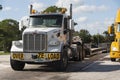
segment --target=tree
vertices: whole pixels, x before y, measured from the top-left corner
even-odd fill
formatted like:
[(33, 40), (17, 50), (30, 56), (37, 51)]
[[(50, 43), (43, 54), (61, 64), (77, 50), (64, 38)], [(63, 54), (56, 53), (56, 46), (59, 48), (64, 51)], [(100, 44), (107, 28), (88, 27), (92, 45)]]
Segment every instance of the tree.
[(1, 50), (6, 51), (4, 52), (10, 51), (11, 44), (13, 40), (17, 40), (21, 37), (20, 36), (19, 37), (20, 33), (18, 25), (18, 22), (14, 20), (10, 19), (6, 19), (0, 22), (0, 46)]
[(99, 43), (101, 43), (105, 42), (104, 36), (99, 34), (96, 34), (92, 36), (92, 38), (93, 40), (91, 41), (97, 45), (99, 45)]
[(103, 34), (106, 36), (108, 36), (108, 31), (104, 31)]
[(79, 33), (79, 35), (84, 43), (90, 43), (91, 41), (91, 36), (88, 30), (82, 29), (81, 29)]
[(109, 35), (108, 32), (109, 31), (105, 31), (103, 32), (104, 36), (105, 42), (110, 42), (110, 40), (111, 40)]
[(79, 36), (79, 32), (77, 31), (75, 31), (73, 35), (74, 36)]
[[(49, 7), (44, 10), (42, 11), (44, 12), (48, 12), (46, 13), (53, 12), (59, 12), (64, 8), (61, 7), (53, 6), (51, 6)], [(68, 10), (65, 8), (63, 9), (65, 9)]]

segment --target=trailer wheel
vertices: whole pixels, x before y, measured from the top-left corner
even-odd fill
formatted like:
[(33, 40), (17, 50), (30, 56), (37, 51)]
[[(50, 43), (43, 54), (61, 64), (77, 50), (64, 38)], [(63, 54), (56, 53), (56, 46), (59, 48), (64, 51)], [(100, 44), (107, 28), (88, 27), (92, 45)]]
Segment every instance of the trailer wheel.
[(56, 65), (57, 70), (61, 71), (65, 71), (67, 67), (68, 63), (68, 59), (67, 50), (63, 50), (62, 54), (61, 52), (61, 57), (60, 61), (57, 62)]
[(90, 56), (90, 49), (86, 48), (85, 51), (85, 56)]
[(116, 60), (116, 58), (111, 58), (111, 61), (115, 62)]
[(10, 64), (13, 70), (17, 70), (18, 71), (23, 70), (23, 69), (25, 65), (25, 63), (23, 62), (17, 61), (10, 58)]
[(82, 61), (83, 57), (82, 49), (80, 45), (77, 45), (77, 48), (75, 53), (77, 54), (73, 57), (74, 62), (75, 61)]

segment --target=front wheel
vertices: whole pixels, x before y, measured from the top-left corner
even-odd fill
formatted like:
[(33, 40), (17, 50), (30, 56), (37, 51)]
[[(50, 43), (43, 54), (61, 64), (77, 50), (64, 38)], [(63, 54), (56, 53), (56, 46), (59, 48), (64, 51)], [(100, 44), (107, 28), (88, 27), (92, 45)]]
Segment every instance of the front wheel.
[(68, 63), (68, 59), (67, 52), (66, 50), (63, 50), (62, 54), (61, 52), (61, 57), (60, 61), (57, 62), (56, 65), (57, 70), (61, 71), (65, 71), (67, 67)]
[(23, 70), (23, 69), (25, 65), (25, 63), (23, 62), (17, 61), (10, 58), (10, 64), (13, 70), (19, 70), (17, 71)]

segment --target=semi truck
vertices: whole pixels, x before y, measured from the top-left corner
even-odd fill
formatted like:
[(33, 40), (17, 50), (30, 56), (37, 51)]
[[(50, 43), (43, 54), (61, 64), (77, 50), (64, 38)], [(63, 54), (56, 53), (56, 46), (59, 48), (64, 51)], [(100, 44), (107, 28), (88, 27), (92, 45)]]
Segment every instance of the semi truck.
[(116, 61), (117, 58), (120, 59), (120, 9), (118, 9), (115, 20), (114, 24), (108, 27), (108, 33), (112, 36), (114, 36), (114, 40), (111, 44), (110, 51), (110, 55), (111, 61)]
[(68, 15), (64, 12), (66, 12), (66, 9), (64, 7), (60, 12), (50, 13), (41, 13), (37, 11), (34, 10), (32, 5), (31, 4), (30, 11), (30, 15), (28, 18), (20, 20), (19, 26), (19, 30), (23, 30), (22, 35), (22, 40), (14, 41), (12, 41), (11, 51), (10, 58), (10, 64), (12, 69), (15, 70), (23, 70), (25, 66), (26, 62), (28, 64), (47, 64), (51, 63), (55, 65), (56, 69), (61, 70), (66, 70), (68, 63), (69, 60), (80, 61), (84, 59), (85, 53), (83, 45), (81, 40), (79, 36), (73, 36), (74, 31), (74, 27), (76, 24), (72, 18), (72, 4), (70, 4), (70, 14)]

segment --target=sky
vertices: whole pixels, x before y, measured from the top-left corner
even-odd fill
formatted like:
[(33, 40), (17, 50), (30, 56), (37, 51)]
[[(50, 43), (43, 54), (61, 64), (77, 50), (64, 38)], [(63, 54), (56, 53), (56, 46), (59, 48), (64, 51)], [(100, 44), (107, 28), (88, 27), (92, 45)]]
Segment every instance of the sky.
[(115, 22), (114, 21), (116, 14), (117, 9), (119, 9), (120, 7), (120, 0), (0, 0), (0, 4), (4, 7), (3, 8), (0, 12), (0, 21), (4, 20), (5, 19), (13, 19), (19, 21), (22, 17), (30, 15), (29, 14), (29, 5), (32, 4), (34, 9), (41, 11), (47, 8), (47, 7), (55, 5), (59, 7), (66, 7), (68, 11), (67, 10), (67, 14), (69, 14), (69, 6), (72, 2), (73, 6), (73, 17), (74, 21), (78, 23), (78, 25), (74, 27), (76, 31), (80, 31), (81, 29), (85, 29), (89, 31), (91, 35), (97, 34), (97, 33), (101, 34), (105, 31), (107, 31), (109, 25), (110, 25)]

